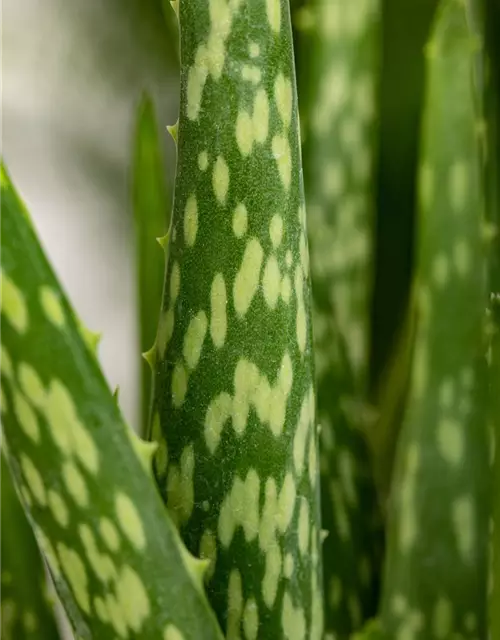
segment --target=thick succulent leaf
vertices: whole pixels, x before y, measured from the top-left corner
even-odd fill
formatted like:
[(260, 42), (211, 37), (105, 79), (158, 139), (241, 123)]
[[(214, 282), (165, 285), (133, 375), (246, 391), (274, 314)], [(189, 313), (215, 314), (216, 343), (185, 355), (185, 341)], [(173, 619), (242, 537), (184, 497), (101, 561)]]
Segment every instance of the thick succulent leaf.
[(482, 236), (483, 210), (477, 98), (471, 78), (478, 48), (468, 24), (466, 6), (462, 0), (445, 0), (441, 5), (427, 50), (427, 87), (420, 168), (417, 283), (418, 322), (407, 412), (397, 450), (389, 520), (387, 557), (381, 619), (384, 629), (391, 637), (411, 637), (415, 640), (434, 640), (457, 637), (471, 640), (486, 637), (486, 590), (490, 475), (486, 410), (486, 392), (484, 346), (484, 318), (486, 303), (486, 253)]
[(315, 353), (318, 385), (318, 420), (321, 425), (320, 456), (323, 526), (327, 534), (323, 547), (326, 611), (325, 629), (336, 638), (346, 638), (376, 612), (376, 588), (380, 573), (381, 519), (377, 513), (376, 493), (363, 431), (374, 427), (365, 404), (373, 260), (374, 166), (376, 151), (376, 92), (380, 46), (379, 22), (380, 9), (378, 0), (353, 0), (347, 3), (335, 0), (308, 0), (294, 14), (305, 180), (313, 289)]
[(1, 176), (2, 216), (1, 223), (2, 343), (2, 388), (3, 426), (11, 470), (40, 547), (48, 562), (59, 595), (77, 634), (81, 638), (221, 638), (215, 620), (206, 602), (201, 585), (202, 563), (190, 556), (184, 548), (154, 486), (148, 467), (155, 447), (139, 440), (125, 424), (92, 352), (82, 338), (82, 330), (39, 245), (27, 214), (3, 168)]
[(156, 473), (162, 493), (190, 551), (212, 559), (207, 594), (229, 638), (321, 638), (322, 620), (319, 500), (310, 311), (310, 287), (295, 82), (288, 0), (181, 0), (180, 5), (181, 59), (181, 91), (175, 200), (164, 297), (164, 312), (159, 328), (153, 436), (162, 440), (156, 462)]
[(5, 640), (57, 640), (59, 636), (52, 603), (49, 596), (45, 570), (34, 535), (15, 490), (6, 460), (2, 453), (1, 468), (1, 517), (2, 521), (1, 542), (1, 637)]
[[(158, 246), (156, 239), (164, 236), (168, 227), (168, 220), (170, 207), (166, 183), (158, 129), (153, 104), (149, 96), (145, 95), (138, 106), (134, 145), (133, 200), (136, 240), (136, 254), (138, 278), (138, 299), (141, 352), (145, 352), (154, 341), (161, 306), (162, 286), (164, 274), (164, 257)], [(141, 366), (141, 386), (142, 426), (146, 427), (149, 415), (151, 396), (151, 369), (143, 359)]]

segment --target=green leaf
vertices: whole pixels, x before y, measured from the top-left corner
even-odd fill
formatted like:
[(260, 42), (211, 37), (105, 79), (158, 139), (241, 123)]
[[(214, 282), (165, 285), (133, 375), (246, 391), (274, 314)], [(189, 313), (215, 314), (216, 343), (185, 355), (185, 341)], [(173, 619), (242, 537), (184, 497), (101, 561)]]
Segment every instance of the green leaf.
[[(4, 640), (55, 640), (59, 638), (59, 634), (50, 597), (43, 564), (33, 532), (27, 520), (14, 488), (6, 460), (2, 453), (1, 470), (1, 516), (2, 520), (1, 551), (2, 562), (1, 577), (1, 635)], [(4, 409), (2, 400), (2, 413)]]
[(162, 440), (155, 466), (160, 489), (190, 551), (212, 559), (207, 588), (211, 603), (230, 638), (322, 637), (322, 618), (319, 495), (310, 312), (310, 285), (291, 30), (288, 0), (259, 2), (236, 0), (180, 1), (181, 63), (181, 93), (174, 211), (160, 333), (166, 337), (158, 346), (153, 436)]
[(397, 451), (389, 517), (387, 553), (381, 617), (383, 629), (391, 637), (411, 636), (415, 640), (434, 640), (457, 637), (469, 639), (487, 637), (486, 604), (487, 563), (490, 475), (488, 433), (486, 420), (487, 390), (484, 351), (484, 317), (487, 299), (486, 254), (482, 235), (484, 206), (480, 150), (478, 96), (472, 81), (479, 46), (467, 21), (467, 9), (463, 0), (444, 0), (439, 10), (427, 50), (427, 83), (419, 181), (419, 205), (416, 292), (418, 319), (408, 405)]
[(379, 31), (380, 9), (378, 0), (352, 0), (346, 3), (327, 0), (309, 0), (294, 13), (304, 168), (314, 301), (314, 324), (318, 417), (321, 426), (320, 457), (322, 501), (322, 525), (327, 534), (323, 544), (326, 620), (325, 629), (336, 638), (347, 638), (376, 612), (378, 582), (380, 577), (381, 517), (378, 512), (375, 485), (363, 432), (374, 430), (373, 412), (367, 407), (368, 344), (373, 266), (374, 166), (377, 149), (375, 120), (377, 111), (376, 92), (381, 44)]
[(153, 484), (149, 465), (154, 451), (152, 444), (143, 442), (126, 426), (94, 356), (82, 338), (81, 328), (37, 241), (31, 222), (3, 167), (1, 175), (2, 216), (1, 220), (2, 344), (2, 415), (9, 464), (39, 544), (47, 560), (60, 598), (79, 637), (86, 639), (139, 637), (145, 639), (179, 637), (221, 639), (215, 619), (205, 600), (200, 580), (205, 564), (189, 555), (182, 545)]
[[(133, 203), (135, 223), (138, 281), (140, 340), (141, 352), (147, 351), (155, 341), (157, 324), (161, 306), (162, 286), (165, 264), (165, 256), (158, 246), (156, 239), (164, 236), (167, 230), (170, 207), (164, 172), (164, 164), (161, 151), (159, 134), (152, 101), (148, 95), (144, 95), (137, 110), (134, 147), (133, 188)], [(142, 426), (145, 431), (148, 420), (151, 400), (151, 368), (142, 360), (141, 365), (141, 386)]]

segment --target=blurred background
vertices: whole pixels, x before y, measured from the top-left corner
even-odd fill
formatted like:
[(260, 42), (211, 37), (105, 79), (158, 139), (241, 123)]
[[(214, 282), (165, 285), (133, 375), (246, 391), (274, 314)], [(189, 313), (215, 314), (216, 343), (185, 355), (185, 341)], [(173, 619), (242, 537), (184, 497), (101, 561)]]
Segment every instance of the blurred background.
[(169, 3), (165, 13), (160, 0), (88, 0), (84, 2), (60, 0), (3, 0), (2, 32), (3, 40), (2, 154), (14, 181), (26, 202), (44, 246), (78, 313), (90, 328), (103, 333), (99, 356), (112, 389), (119, 384), (121, 404), (127, 420), (136, 427), (139, 418), (138, 361), (139, 343), (136, 312), (136, 286), (131, 187), (131, 167), (134, 130), (137, 108), (144, 90), (148, 91), (154, 101), (168, 180), (172, 180), (175, 160), (173, 143), (165, 127), (175, 121), (178, 107), (177, 34)]

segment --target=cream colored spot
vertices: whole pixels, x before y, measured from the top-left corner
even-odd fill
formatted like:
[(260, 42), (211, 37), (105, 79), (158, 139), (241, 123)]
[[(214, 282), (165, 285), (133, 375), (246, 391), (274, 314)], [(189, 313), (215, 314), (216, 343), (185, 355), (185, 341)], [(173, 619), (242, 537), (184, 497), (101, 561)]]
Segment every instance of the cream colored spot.
[(236, 207), (233, 214), (233, 232), (237, 238), (241, 238), (245, 235), (247, 230), (248, 220), (247, 209), (243, 203), (239, 203)]
[(57, 550), (63, 574), (70, 586), (76, 602), (86, 615), (90, 615), (90, 602), (88, 584), (88, 577), (83, 563), (78, 554), (74, 551), (66, 546), (62, 543), (57, 543)]
[(272, 141), (272, 153), (277, 165), (281, 180), (284, 186), (285, 190), (289, 189), (291, 181), (291, 171), (292, 163), (290, 146), (287, 138), (281, 135), (275, 135)]
[(276, 482), (271, 476), (266, 480), (264, 505), (259, 526), (259, 547), (266, 554), (273, 544), (276, 544), (275, 537), (276, 522), (278, 513), (278, 502)]
[(169, 624), (165, 629), (163, 636), (163, 640), (184, 640), (184, 636), (175, 625)]
[(292, 87), (290, 79), (284, 77), (284, 75), (280, 72), (275, 79), (274, 90), (275, 99), (279, 114), (285, 128), (290, 127), (292, 112)]
[(200, 359), (208, 325), (207, 317), (204, 311), (199, 311), (190, 321), (184, 339), (183, 353), (187, 366), (192, 370), (196, 368)]
[(112, 521), (105, 517), (100, 519), (99, 525), (99, 529), (101, 537), (108, 548), (109, 549), (114, 552), (118, 551), (120, 544), (120, 538), (117, 530), (115, 526)]
[(126, 565), (121, 569), (116, 585), (116, 596), (121, 612), (128, 627), (137, 634), (141, 629), (151, 612), (149, 599), (146, 588), (139, 575), (130, 567)]
[(229, 169), (223, 157), (222, 156), (218, 156), (213, 169), (212, 182), (213, 188), (216, 198), (220, 205), (225, 205), (229, 187)]
[(226, 636), (227, 640), (239, 640), (240, 636), (240, 624), (243, 605), (243, 595), (241, 575), (237, 569), (233, 569), (230, 574), (229, 578), (228, 593), (227, 620), (227, 631)]
[(243, 614), (243, 628), (246, 640), (257, 640), (259, 625), (259, 612), (257, 603), (254, 598), (251, 598), (246, 602)]
[(211, 309), (210, 332), (213, 343), (216, 348), (222, 348), (225, 342), (227, 329), (227, 316), (226, 312), (227, 302), (227, 296), (225, 282), (222, 273), (217, 273), (214, 277), (211, 287)]
[(306, 637), (306, 623), (303, 609), (299, 606), (295, 609), (290, 593), (286, 591), (283, 598), (282, 618), (281, 618), (284, 635), (287, 640), (300, 640)]
[(87, 487), (84, 478), (74, 463), (70, 461), (63, 462), (62, 471), (62, 477), (68, 491), (71, 496), (77, 505), (83, 508), (88, 505), (89, 499)]
[(467, 562), (472, 562), (474, 558), (475, 538), (475, 510), (473, 502), (469, 495), (465, 495), (453, 501), (452, 508), (452, 520), (455, 536), (457, 543), (458, 549), (463, 559)]
[(210, 561), (210, 564), (205, 575), (208, 581), (214, 573), (217, 553), (217, 544), (215, 534), (211, 530), (207, 529), (203, 533), (202, 537), (201, 537), (199, 553), (201, 558)]
[(256, 92), (253, 105), (253, 134), (256, 142), (262, 144), (266, 141), (269, 130), (269, 102), (267, 94), (265, 90), (261, 88)]
[(287, 304), (290, 302), (291, 294), (292, 290), (290, 278), (288, 274), (284, 274), (281, 283), (280, 295), (284, 303)]
[(207, 151), (201, 151), (198, 157), (198, 166), (200, 170), (204, 172), (208, 167), (209, 161)]
[(281, 282), (281, 276), (278, 263), (276, 257), (272, 254), (268, 259), (264, 268), (262, 283), (264, 297), (269, 308), (273, 310), (276, 306), (280, 294)]
[(19, 364), (18, 371), (18, 375), (19, 383), (24, 394), (30, 401), (34, 405), (37, 407), (41, 407), (45, 400), (46, 395), (44, 386), (34, 368), (25, 362)]
[(97, 546), (93, 531), (86, 523), (79, 526), (79, 535), (85, 550), (85, 557), (95, 574), (104, 584), (116, 577), (116, 569), (110, 557), (100, 553)]
[(275, 33), (279, 33), (281, 24), (281, 5), (280, 0), (266, 0), (266, 4), (267, 16), (269, 24), (271, 28)]
[(47, 495), (47, 499), (48, 505), (56, 522), (63, 528), (67, 527), (69, 520), (69, 514), (68, 509), (66, 504), (62, 498), (59, 493), (54, 490), (49, 490)]
[(287, 250), (285, 259), (286, 265), (289, 269), (292, 265), (293, 258), (290, 250)]
[(193, 247), (195, 243), (198, 229), (198, 209), (196, 197), (194, 195), (190, 195), (187, 200), (184, 213), (184, 233), (185, 243), (187, 247)]
[(247, 111), (241, 109), (238, 113), (236, 121), (236, 139), (239, 150), (243, 156), (247, 156), (251, 153), (253, 145), (254, 137), (253, 122), (252, 118)]
[(48, 286), (42, 286), (39, 293), (40, 299), (40, 303), (45, 314), (49, 321), (59, 328), (63, 327), (65, 323), (65, 313), (58, 295)]
[(20, 453), (20, 464), (24, 478), (34, 498), (38, 503), (42, 507), (46, 505), (47, 501), (46, 493), (42, 477), (29, 457), (25, 453)]
[(132, 544), (140, 550), (144, 550), (146, 543), (146, 539), (141, 518), (132, 500), (125, 493), (118, 492), (115, 497), (115, 510), (117, 517), (117, 521), (123, 532)]
[(453, 608), (451, 602), (446, 598), (440, 597), (437, 601), (434, 608), (432, 623), (434, 637), (438, 640), (444, 640), (449, 638), (453, 628)]
[(442, 418), (438, 424), (437, 437), (438, 448), (441, 455), (450, 465), (459, 466), (463, 458), (465, 445), (464, 441), (463, 426), (455, 420), (450, 418)]
[(231, 415), (232, 409), (232, 399), (230, 395), (224, 392), (218, 395), (210, 404), (207, 410), (205, 421), (205, 440), (209, 451), (213, 454), (216, 450), (220, 441), (222, 430), (226, 422)]
[(275, 249), (281, 244), (283, 233), (283, 221), (282, 217), (278, 214), (274, 214), (272, 218), (270, 223), (269, 232), (272, 244)]
[(187, 89), (187, 115), (190, 120), (197, 120), (201, 106), (203, 91), (206, 80), (208, 76), (208, 72), (207, 49), (205, 45), (201, 45), (196, 52), (194, 64), (190, 68), (188, 72)]
[(242, 77), (244, 81), (248, 81), (256, 85), (260, 83), (261, 79), (261, 72), (260, 68), (254, 65), (243, 65), (242, 70)]
[(243, 500), (236, 505), (233, 504), (233, 509), (237, 509), (240, 513), (239, 519), (244, 531), (246, 541), (250, 542), (255, 539), (258, 533), (259, 521), (259, 500), (260, 482), (259, 477), (255, 469), (250, 469), (247, 474), (244, 485)]
[(302, 404), (298, 424), (295, 432), (293, 448), (294, 465), (298, 475), (302, 474), (304, 465), (304, 461), (306, 453), (306, 448), (311, 422), (311, 412), (310, 401), (312, 396), (311, 392), (305, 395)]
[(295, 292), (297, 299), (296, 330), (296, 334), (298, 346), (301, 353), (304, 353), (307, 336), (307, 322), (303, 291), (303, 274), (301, 266), (297, 265), (295, 272)]
[(259, 56), (260, 54), (260, 47), (258, 43), (254, 42), (251, 42), (249, 46), (249, 53), (251, 58), (255, 58)]
[(265, 572), (262, 584), (262, 595), (264, 602), (269, 609), (273, 608), (277, 593), (278, 586), (281, 574), (282, 564), (282, 559), (280, 549), (276, 541), (275, 540), (266, 553), (265, 564)]
[(283, 485), (278, 498), (278, 516), (276, 522), (276, 524), (281, 533), (284, 534), (290, 526), (294, 511), (296, 499), (296, 488), (292, 473), (288, 472), (284, 480)]
[(170, 277), (170, 302), (172, 306), (173, 306), (178, 296), (180, 289), (180, 273), (179, 264), (175, 261), (172, 266)]
[(263, 256), (263, 251), (259, 241), (255, 238), (251, 238), (247, 243), (240, 268), (236, 276), (233, 288), (233, 300), (236, 313), (242, 319), (247, 312), (258, 287), (260, 272)]
[(278, 377), (279, 375), (279, 385), (283, 392), (287, 395), (290, 393), (292, 387), (293, 379), (293, 367), (291, 359), (288, 353), (289, 352), (285, 352), (280, 367)]
[(37, 416), (22, 394), (14, 390), (14, 406), (18, 421), (25, 434), (35, 443), (40, 443), (40, 431)]
[(179, 408), (183, 403), (186, 395), (188, 383), (188, 377), (184, 365), (181, 363), (176, 363), (172, 376), (172, 399), (174, 407)]
[(27, 330), (29, 321), (28, 310), (23, 294), (9, 277), (2, 271), (0, 284), (1, 294), (1, 311), (6, 316), (10, 323), (19, 333), (23, 333)]
[(95, 611), (98, 619), (106, 625), (109, 621), (109, 616), (107, 608), (105, 603), (103, 599), (98, 596), (96, 596), (93, 601)]
[(294, 565), (294, 558), (292, 554), (291, 553), (287, 553), (284, 563), (284, 574), (287, 579), (291, 579), (292, 575), (293, 575)]

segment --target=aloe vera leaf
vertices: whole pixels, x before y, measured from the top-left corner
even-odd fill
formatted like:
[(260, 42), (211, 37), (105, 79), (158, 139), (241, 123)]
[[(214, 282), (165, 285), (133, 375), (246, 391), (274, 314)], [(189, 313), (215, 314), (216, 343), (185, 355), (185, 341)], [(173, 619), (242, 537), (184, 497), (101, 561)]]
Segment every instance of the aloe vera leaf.
[(294, 14), (297, 48), (298, 80), (313, 291), (313, 313), (318, 391), (318, 420), (321, 425), (320, 458), (322, 498), (322, 523), (327, 535), (323, 543), (325, 596), (326, 605), (325, 630), (336, 638), (346, 638), (376, 612), (376, 587), (380, 571), (381, 520), (378, 516), (374, 480), (370, 470), (368, 451), (363, 435), (363, 426), (369, 431), (374, 425), (365, 423), (368, 363), (368, 342), (373, 264), (373, 180), (376, 151), (376, 87), (378, 83), (379, 30), (380, 8), (377, 0), (357, 0), (348, 3), (328, 0), (313, 0), (305, 3)]
[(229, 638), (321, 638), (322, 620), (319, 502), (310, 311), (310, 285), (291, 30), (288, 1), (184, 0), (180, 1), (181, 81), (177, 174), (162, 318), (159, 327), (153, 437), (162, 438), (155, 467), (160, 489), (190, 551), (212, 559), (207, 588), (210, 601)]
[(484, 348), (484, 315), (486, 303), (486, 254), (482, 238), (483, 194), (478, 132), (481, 117), (472, 80), (478, 45), (468, 25), (466, 5), (459, 0), (445, 0), (440, 6), (427, 50), (427, 84), (421, 150), (416, 288), (418, 321), (407, 411), (397, 450), (389, 519), (387, 553), (381, 615), (382, 628), (390, 637), (435, 640), (457, 637), (468, 639), (486, 637), (486, 586), (490, 475), (486, 410), (487, 405)]
[(3, 426), (9, 464), (29, 520), (50, 568), (59, 595), (79, 638), (221, 638), (216, 621), (204, 597), (201, 578), (206, 565), (188, 554), (168, 516), (153, 482), (150, 465), (155, 446), (143, 442), (126, 426), (91, 349), (83, 339), (80, 326), (43, 253), (25, 209), (2, 166), (1, 181), (2, 210), (1, 231), (2, 332), (1, 355)]
[[(158, 249), (156, 239), (164, 236), (168, 227), (169, 205), (160, 140), (153, 104), (147, 93), (142, 99), (137, 110), (134, 146), (133, 181), (133, 203), (135, 224), (138, 285), (140, 338), (141, 351), (146, 351), (154, 340), (161, 306), (162, 287), (164, 274), (164, 257)], [(151, 369), (143, 359), (141, 363), (141, 390), (142, 424), (144, 431), (148, 422), (151, 399)]]
[(54, 640), (60, 637), (55, 619), (53, 607), (50, 599), (44, 566), (32, 531), (14, 488), (6, 460), (2, 453), (1, 468), (1, 516), (2, 520), (1, 551), (2, 564), (1, 575), (1, 635), (4, 640)]

